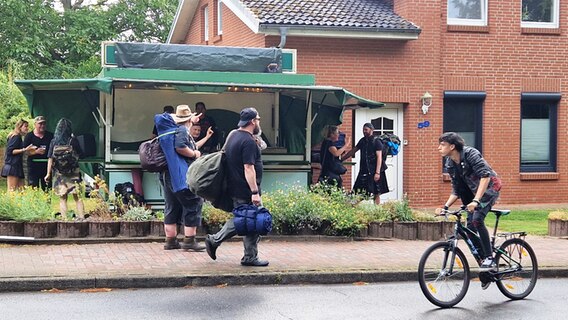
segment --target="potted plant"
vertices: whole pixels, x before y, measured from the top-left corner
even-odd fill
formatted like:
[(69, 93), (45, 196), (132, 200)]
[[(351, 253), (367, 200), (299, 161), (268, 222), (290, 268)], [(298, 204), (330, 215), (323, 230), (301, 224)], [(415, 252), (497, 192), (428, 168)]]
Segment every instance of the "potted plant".
[(549, 213), (548, 218), (548, 236), (563, 237), (568, 236), (568, 211), (554, 211)]
[(94, 207), (88, 212), (89, 218), (89, 236), (97, 238), (116, 237), (120, 231), (120, 223), (117, 219), (116, 215), (111, 211), (109, 205), (106, 200), (109, 194), (106, 182), (97, 174), (94, 179), (94, 184), (89, 196), (94, 203)]
[[(8, 220), (14, 221), (4, 225), (3, 229), (10, 228), (15, 235), (22, 235), (37, 238), (46, 238), (55, 237), (57, 233), (57, 222), (53, 221), (53, 213), (50, 206), (51, 198), (49, 194), (37, 188), (30, 187), (26, 187), (18, 191), (0, 193), (0, 216)], [(23, 222), (23, 235), (21, 230)]]
[(202, 228), (198, 228), (198, 232), (213, 234), (218, 232), (227, 220), (232, 219), (232, 213), (227, 212), (220, 209), (215, 208), (208, 202), (204, 202), (202, 212), (203, 219)]
[(164, 222), (163, 224), (164, 218), (164, 211), (159, 210), (161, 211), (158, 211), (153, 214), (153, 218), (150, 222), (150, 235), (158, 237), (165, 237)]
[(120, 235), (127, 237), (140, 237), (147, 236), (150, 232), (150, 221), (152, 218), (152, 211), (142, 206), (133, 206), (131, 205), (121, 217), (120, 226)]

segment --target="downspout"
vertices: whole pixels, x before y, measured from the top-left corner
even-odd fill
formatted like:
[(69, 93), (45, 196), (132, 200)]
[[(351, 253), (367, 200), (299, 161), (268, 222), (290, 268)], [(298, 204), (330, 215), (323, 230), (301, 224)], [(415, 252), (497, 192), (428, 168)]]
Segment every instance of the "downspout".
[(279, 45), (276, 47), (280, 49), (284, 48), (284, 47), (286, 43), (286, 39), (288, 28), (286, 27), (280, 27), (279, 30), (281, 39)]

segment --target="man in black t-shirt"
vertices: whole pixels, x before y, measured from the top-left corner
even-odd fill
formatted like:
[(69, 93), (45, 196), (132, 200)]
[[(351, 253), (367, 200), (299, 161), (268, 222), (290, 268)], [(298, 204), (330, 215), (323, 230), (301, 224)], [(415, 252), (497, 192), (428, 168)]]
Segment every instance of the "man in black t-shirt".
[[(229, 136), (225, 147), (227, 178), (229, 195), (232, 199), (234, 208), (242, 204), (253, 204), (257, 206), (262, 205), (260, 187), (263, 167), (262, 163), (260, 150), (253, 135), (260, 133), (260, 118), (255, 108), (244, 108), (240, 114), (240, 120), (238, 124), (239, 129), (232, 132)], [(219, 232), (213, 235), (207, 235), (205, 243), (207, 248), (207, 252), (212, 259), (216, 260), (216, 249), (221, 243), (237, 234), (234, 222), (234, 219), (229, 219)], [(267, 266), (270, 262), (258, 259), (258, 252), (257, 245), (260, 236), (257, 233), (252, 235), (247, 235), (243, 237), (244, 247), (244, 255), (241, 261), (241, 265), (246, 266)]]
[[(37, 116), (34, 120), (34, 130), (28, 133), (24, 138), (24, 146), (32, 145), (35, 147), (27, 151), (28, 156), (27, 160), (28, 174), (28, 185), (35, 187), (41, 187), (44, 191), (48, 188), (48, 184), (44, 179), (47, 173), (47, 159), (48, 149), (53, 138), (53, 133), (46, 131), (46, 119), (42, 116)], [(44, 162), (33, 161), (39, 159), (46, 159)]]
[(343, 160), (353, 156), (357, 151), (361, 151), (360, 166), (360, 170), (353, 187), (353, 191), (361, 191), (373, 195), (376, 204), (380, 204), (380, 195), (384, 193), (388, 193), (389, 189), (386, 178), (385, 171), (387, 167), (385, 163), (386, 155), (383, 155), (383, 145), (380, 139), (373, 135), (374, 127), (371, 123), (365, 123), (363, 127), (363, 133), (364, 137), (360, 139), (355, 147), (342, 157)]

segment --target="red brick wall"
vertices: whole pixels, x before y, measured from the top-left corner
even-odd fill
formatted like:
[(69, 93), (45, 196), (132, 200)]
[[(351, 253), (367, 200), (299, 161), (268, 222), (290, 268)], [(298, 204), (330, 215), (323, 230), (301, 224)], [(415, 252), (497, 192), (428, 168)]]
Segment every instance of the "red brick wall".
[[(374, 100), (404, 104), (404, 139), (408, 141), (404, 154), (403, 189), (413, 206), (429, 206), (442, 204), (449, 194), (450, 186), (441, 173), (441, 161), (437, 149), (437, 140), (443, 129), (443, 94), (444, 90), (485, 91), (487, 95), (483, 111), (483, 155), (503, 179), (504, 184), (500, 202), (504, 204), (516, 204), (565, 202), (568, 197), (568, 183), (563, 177), (568, 168), (567, 153), (563, 147), (567, 144), (567, 101), (561, 100), (558, 110), (558, 143), (557, 174), (519, 174), (520, 126), (520, 95), (522, 91), (562, 92), (568, 83), (568, 66), (564, 57), (568, 47), (565, 35), (568, 23), (568, 2), (561, 1), (560, 30), (520, 29), (520, 6), (518, 0), (489, 1), (488, 27), (446, 26), (446, 1), (420, 0), (394, 0), (396, 12), (422, 29), (419, 39), (415, 41), (339, 39), (296, 37), (288, 36), (285, 48), (297, 49), (297, 73), (316, 74), (317, 84), (341, 86), (353, 92)], [(254, 34), (232, 14), (225, 10), (223, 18), (226, 22), (221, 45), (258, 46), (276, 46), (280, 41), (279, 37), (266, 37)], [(420, 97), (427, 91), (433, 95), (433, 103), (427, 116), (422, 114)], [(352, 132), (352, 114), (347, 110), (341, 130)], [(430, 121), (431, 127), (418, 130), (417, 123), (426, 120)]]

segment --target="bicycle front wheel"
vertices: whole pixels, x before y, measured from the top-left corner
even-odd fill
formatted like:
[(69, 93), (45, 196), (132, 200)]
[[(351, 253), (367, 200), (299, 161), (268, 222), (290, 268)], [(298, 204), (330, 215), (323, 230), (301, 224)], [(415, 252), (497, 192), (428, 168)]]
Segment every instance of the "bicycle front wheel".
[(463, 299), (468, 290), (470, 279), (470, 273), (469, 266), (464, 254), (460, 249), (456, 247), (454, 256), (449, 242), (437, 242), (425, 251), (420, 260), (418, 272), (418, 279), (422, 292), (431, 303), (440, 307), (445, 308), (453, 307)]
[(538, 266), (536, 256), (533, 250), (526, 241), (518, 238), (514, 238), (506, 241), (501, 245), (495, 257), (497, 268), (497, 283), (498, 288), (504, 295), (513, 300), (517, 300), (522, 299), (529, 295), (535, 287), (538, 275)]

